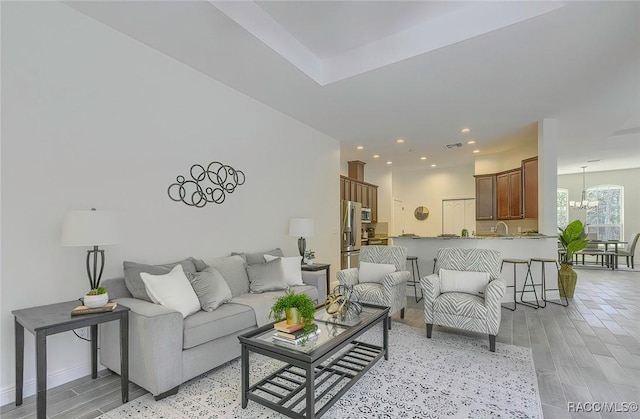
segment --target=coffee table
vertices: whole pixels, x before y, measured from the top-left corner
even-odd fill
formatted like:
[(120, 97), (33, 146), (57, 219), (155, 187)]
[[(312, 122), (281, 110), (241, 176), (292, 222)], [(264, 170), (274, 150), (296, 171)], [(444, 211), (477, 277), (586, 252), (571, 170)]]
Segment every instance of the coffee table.
[[(310, 340), (306, 345), (297, 345), (272, 339), (275, 332), (272, 323), (240, 336), (241, 350), (241, 368), (242, 408), (246, 408), (250, 399), (290, 417), (311, 419), (320, 417), (383, 356), (388, 360), (388, 307), (363, 304), (363, 311), (360, 315), (361, 322), (352, 326), (343, 325), (338, 321), (329, 323), (316, 321), (320, 331), (318, 337)], [(249, 384), (250, 351), (285, 362), (283, 367), (252, 385)], [(381, 346), (355, 340), (377, 324), (383, 329), (383, 341)], [(326, 311), (322, 305), (316, 312), (319, 316)]]

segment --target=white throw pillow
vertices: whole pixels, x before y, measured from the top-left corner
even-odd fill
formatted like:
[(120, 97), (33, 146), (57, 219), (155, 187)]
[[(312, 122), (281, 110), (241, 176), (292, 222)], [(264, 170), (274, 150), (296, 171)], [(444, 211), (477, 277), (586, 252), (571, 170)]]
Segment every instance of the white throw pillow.
[(441, 269), (440, 268), (439, 275), (442, 293), (449, 292), (459, 292), (477, 295), (484, 294), (486, 286), (488, 285), (490, 278), (488, 272), (460, 271)]
[(160, 275), (154, 275), (142, 272), (140, 276), (145, 285), (146, 292), (154, 303), (179, 311), (183, 316), (183, 318), (200, 310), (201, 306), (198, 298), (185, 274), (181, 265), (176, 265), (168, 274)]
[(358, 273), (360, 283), (382, 283), (385, 276), (396, 271), (396, 268), (394, 264), (385, 264), (364, 262), (360, 262), (359, 265), (359, 275)]
[(281, 259), (282, 267), (284, 274), (284, 279), (288, 286), (295, 286), (304, 285), (302, 280), (301, 267), (301, 257), (279, 257), (266, 254), (264, 256), (265, 261), (269, 262), (276, 259)]

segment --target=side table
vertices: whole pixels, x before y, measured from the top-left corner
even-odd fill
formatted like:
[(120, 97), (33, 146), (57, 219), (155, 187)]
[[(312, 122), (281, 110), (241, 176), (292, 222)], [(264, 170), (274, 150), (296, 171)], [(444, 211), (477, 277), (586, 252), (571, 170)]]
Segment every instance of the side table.
[(36, 339), (37, 411), (37, 418), (46, 419), (47, 365), (46, 340), (47, 336), (87, 326), (91, 326), (91, 346), (92, 378), (97, 378), (97, 340), (98, 324), (116, 320), (119, 320), (120, 330), (121, 378), (122, 400), (125, 404), (128, 400), (128, 318), (129, 308), (119, 304), (113, 311), (109, 312), (71, 316), (71, 310), (81, 304), (78, 300), (11, 311), (15, 319), (16, 390), (16, 406), (22, 405), (23, 400), (24, 346), (24, 328), (34, 334)]
[(301, 271), (317, 271), (326, 270), (326, 285), (327, 295), (331, 294), (330, 284), (331, 280), (330, 275), (330, 264), (324, 264), (318, 263), (310, 265), (305, 264), (301, 265)]

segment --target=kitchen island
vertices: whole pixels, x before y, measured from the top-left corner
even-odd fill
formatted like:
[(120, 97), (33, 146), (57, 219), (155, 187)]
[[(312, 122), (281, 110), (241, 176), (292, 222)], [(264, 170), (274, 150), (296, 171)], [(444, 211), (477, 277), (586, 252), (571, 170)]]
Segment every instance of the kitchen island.
[[(480, 248), (500, 251), (503, 259), (514, 258), (518, 259), (543, 258), (557, 258), (557, 237), (553, 236), (538, 235), (526, 236), (528, 235), (514, 236), (430, 237), (408, 236), (396, 236), (391, 238), (393, 245), (408, 247), (408, 255), (418, 257), (418, 265), (422, 277), (433, 273), (434, 260), (440, 248)], [(517, 279), (516, 288), (518, 292), (518, 298), (524, 282), (527, 267), (518, 265), (516, 275)], [(513, 285), (513, 267), (510, 263), (504, 267), (501, 277), (507, 285)], [(547, 288), (557, 288), (555, 272), (547, 265)], [(532, 271), (533, 277), (536, 284), (541, 282), (540, 264), (534, 264)], [(508, 289), (502, 302), (513, 302), (513, 289)], [(546, 298), (557, 298), (557, 292), (548, 292)], [(533, 300), (533, 293), (527, 293), (524, 300)], [(413, 287), (409, 287), (407, 293), (413, 295)], [(540, 296), (540, 286), (535, 288)]]

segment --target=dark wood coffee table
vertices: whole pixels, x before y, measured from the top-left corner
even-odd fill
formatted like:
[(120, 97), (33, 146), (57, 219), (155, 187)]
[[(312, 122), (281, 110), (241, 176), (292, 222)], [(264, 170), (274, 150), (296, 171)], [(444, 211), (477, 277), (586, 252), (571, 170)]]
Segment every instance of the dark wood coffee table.
[[(369, 305), (364, 304), (360, 323), (353, 326), (316, 321), (321, 331), (317, 338), (309, 341), (306, 345), (296, 345), (272, 339), (275, 332), (272, 323), (238, 337), (241, 344), (241, 367), (242, 407), (246, 408), (248, 401), (252, 400), (292, 418), (319, 418), (374, 364), (383, 356), (388, 360), (388, 307)], [(285, 365), (253, 385), (249, 384), (250, 352), (255, 352), (285, 362)], [(383, 329), (382, 346), (355, 340), (377, 324)], [(316, 310), (319, 315), (326, 310), (323, 306)]]

